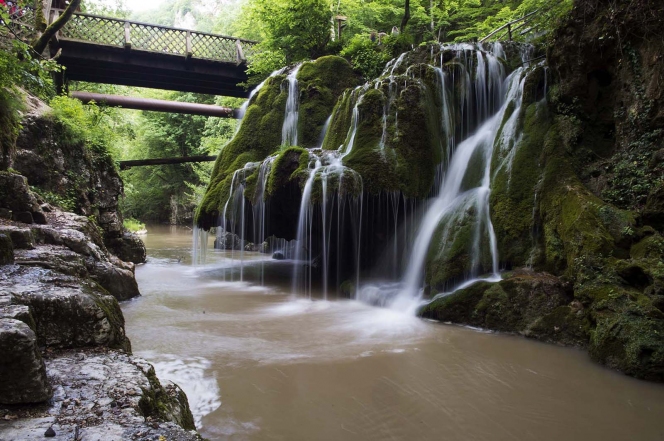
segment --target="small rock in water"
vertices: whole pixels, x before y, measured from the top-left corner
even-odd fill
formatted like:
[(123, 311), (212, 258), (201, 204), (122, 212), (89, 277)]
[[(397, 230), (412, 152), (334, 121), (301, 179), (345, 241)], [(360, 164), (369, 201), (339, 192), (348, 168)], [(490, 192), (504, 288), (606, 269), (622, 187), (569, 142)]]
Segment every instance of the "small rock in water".
[(44, 436), (47, 437), (55, 437), (56, 435), (56, 433), (52, 427), (50, 427), (45, 431)]
[(279, 252), (275, 252), (274, 254), (273, 252), (272, 258), (276, 260), (284, 260), (285, 258), (283, 253)]

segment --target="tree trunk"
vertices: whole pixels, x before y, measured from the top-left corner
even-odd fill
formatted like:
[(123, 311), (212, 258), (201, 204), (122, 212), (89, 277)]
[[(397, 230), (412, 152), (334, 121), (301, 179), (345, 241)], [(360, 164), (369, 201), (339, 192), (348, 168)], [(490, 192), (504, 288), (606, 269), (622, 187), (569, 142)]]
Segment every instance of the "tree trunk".
[(78, 8), (82, 0), (71, 0), (71, 2), (60, 17), (46, 28), (42, 34), (32, 45), (33, 49), (39, 54), (43, 53), (51, 39), (69, 20)]
[(400, 32), (402, 34), (404, 33), (405, 29), (410, 18), (410, 2), (409, 0), (405, 0), (405, 12), (401, 23)]

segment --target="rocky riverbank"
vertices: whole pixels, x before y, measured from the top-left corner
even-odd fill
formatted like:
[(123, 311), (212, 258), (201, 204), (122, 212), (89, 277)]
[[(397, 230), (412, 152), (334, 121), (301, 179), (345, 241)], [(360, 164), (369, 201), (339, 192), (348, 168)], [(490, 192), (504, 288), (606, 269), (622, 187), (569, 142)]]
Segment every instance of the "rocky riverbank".
[(131, 355), (131, 345), (125, 333), (123, 316), (118, 302), (140, 296), (134, 273), (134, 264), (122, 261), (110, 252), (105, 244), (104, 231), (93, 218), (62, 211), (46, 203), (29, 190), (25, 177), (14, 173), (0, 172), (0, 187), (6, 190), (0, 199), (0, 379), (0, 440), (22, 440), (49, 437), (64, 440), (78, 439), (128, 440), (199, 440), (185, 394), (176, 384), (159, 382), (152, 366), (144, 360)]

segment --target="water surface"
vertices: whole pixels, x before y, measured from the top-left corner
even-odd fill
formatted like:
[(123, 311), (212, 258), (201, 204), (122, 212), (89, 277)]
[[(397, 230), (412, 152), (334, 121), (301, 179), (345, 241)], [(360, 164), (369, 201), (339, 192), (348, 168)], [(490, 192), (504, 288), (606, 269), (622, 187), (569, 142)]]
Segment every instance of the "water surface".
[(186, 390), (201, 434), (212, 440), (559, 440), (664, 440), (664, 386), (636, 380), (594, 364), (583, 351), (544, 344), (517, 337), (424, 321), (407, 315), (357, 302), (292, 299), (290, 291), (290, 265), (256, 253), (245, 253), (244, 274), (248, 279), (262, 267), (266, 272), (266, 285), (238, 280), (238, 253), (210, 251), (205, 267), (191, 267), (191, 230), (156, 227), (145, 238), (149, 260), (135, 271), (143, 296), (123, 305), (127, 330), (135, 353), (154, 363), (160, 377), (174, 380)]

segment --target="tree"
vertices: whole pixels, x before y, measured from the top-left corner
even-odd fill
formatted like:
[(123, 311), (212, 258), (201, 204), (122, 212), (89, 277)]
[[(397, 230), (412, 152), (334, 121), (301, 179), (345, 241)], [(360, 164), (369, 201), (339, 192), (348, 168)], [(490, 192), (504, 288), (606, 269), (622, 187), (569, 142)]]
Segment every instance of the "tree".
[(405, 0), (405, 7), (404, 5), (405, 10), (403, 18), (401, 22), (400, 31), (402, 34), (405, 30), (408, 22), (410, 18), (410, 0)]
[[(80, 7), (81, 0), (71, 0), (69, 4), (61, 16), (45, 29), (41, 35), (32, 43), (32, 47), (37, 54), (42, 54), (46, 48), (49, 42), (62, 27), (70, 20), (74, 13)], [(41, 7), (41, 1), (38, 1), (36, 6)]]

